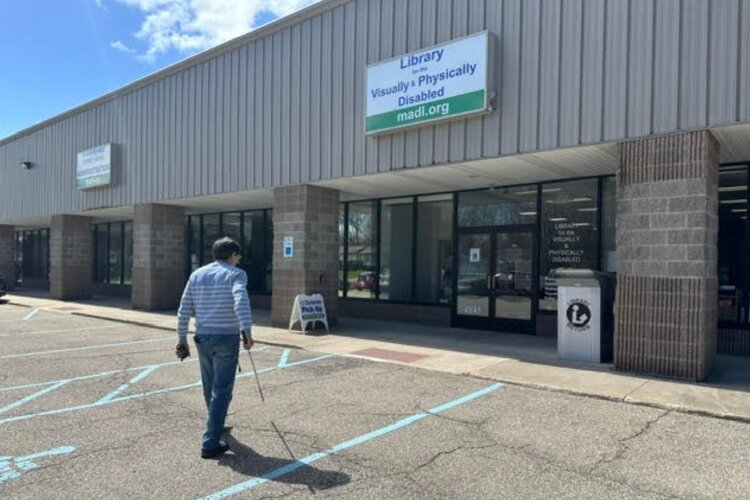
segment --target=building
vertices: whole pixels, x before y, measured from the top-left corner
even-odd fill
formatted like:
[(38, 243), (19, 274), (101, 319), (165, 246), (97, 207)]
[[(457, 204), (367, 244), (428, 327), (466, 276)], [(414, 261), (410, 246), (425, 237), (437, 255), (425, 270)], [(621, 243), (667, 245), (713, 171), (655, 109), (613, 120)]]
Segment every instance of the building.
[(750, 30), (750, 0), (326, 0), (0, 141), (0, 267), (6, 275), (20, 274), (20, 287), (49, 286), (52, 297), (71, 301), (98, 292), (131, 294), (134, 308), (159, 309), (176, 306), (188, 271), (208, 261), (212, 239), (228, 234), (242, 241), (255, 307), (271, 307), (274, 325), (286, 325), (296, 293), (322, 292), (332, 321), (340, 315), (403, 319), (552, 336), (556, 334), (556, 267), (579, 267), (617, 274), (614, 363), (618, 369), (701, 380), (710, 372), (716, 353), (750, 355), (747, 191), (750, 160)]

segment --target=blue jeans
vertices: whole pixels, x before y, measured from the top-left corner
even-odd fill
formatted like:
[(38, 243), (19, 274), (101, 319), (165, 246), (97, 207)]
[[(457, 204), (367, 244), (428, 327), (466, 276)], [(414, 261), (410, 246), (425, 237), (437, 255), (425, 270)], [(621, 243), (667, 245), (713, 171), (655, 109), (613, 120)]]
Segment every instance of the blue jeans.
[(208, 419), (205, 432), (202, 439), (202, 449), (208, 450), (217, 448), (224, 429), (226, 416), (231, 399), (238, 365), (239, 347), (239, 335), (196, 335), (194, 339), (198, 350), (204, 396), (208, 412)]

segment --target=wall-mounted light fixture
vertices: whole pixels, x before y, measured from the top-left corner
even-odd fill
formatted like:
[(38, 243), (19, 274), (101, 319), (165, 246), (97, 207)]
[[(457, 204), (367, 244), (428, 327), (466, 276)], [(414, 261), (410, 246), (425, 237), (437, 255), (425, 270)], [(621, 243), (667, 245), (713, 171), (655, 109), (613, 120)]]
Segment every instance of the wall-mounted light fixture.
[(28, 170), (32, 168), (32, 162), (30, 161), (22, 161), (21, 164), (22, 168)]

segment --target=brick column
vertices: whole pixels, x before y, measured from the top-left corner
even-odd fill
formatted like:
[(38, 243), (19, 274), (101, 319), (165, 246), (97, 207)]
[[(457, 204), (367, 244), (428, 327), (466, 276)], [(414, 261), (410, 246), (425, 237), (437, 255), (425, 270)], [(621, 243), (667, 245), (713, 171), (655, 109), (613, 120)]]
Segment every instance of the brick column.
[(185, 272), (186, 245), (185, 236), (185, 221), (184, 208), (157, 204), (135, 205), (133, 229), (133, 262), (132, 305), (134, 309), (157, 310), (173, 309), (177, 307), (186, 281)]
[(4, 277), (8, 290), (14, 289), (16, 275), (15, 262), (16, 239), (15, 238), (15, 227), (7, 225), (0, 225), (0, 272)]
[(92, 244), (92, 229), (89, 217), (66, 215), (56, 215), (51, 217), (50, 242), (50, 294), (53, 299), (66, 300), (86, 299), (92, 296), (92, 263), (93, 259)]
[(618, 274), (614, 362), (617, 369), (677, 377), (697, 381), (705, 379), (711, 372), (717, 349), (717, 303), (718, 169), (719, 145), (708, 130), (627, 142), (619, 144), (617, 238)]
[[(308, 185), (278, 188), (274, 192), (273, 220), (274, 224), (272, 326), (287, 328), (295, 296), (299, 294), (321, 293), (324, 298), (329, 325), (336, 324), (338, 317), (339, 221), (339, 191)], [(293, 236), (294, 248), (293, 258), (283, 257), (283, 240), (285, 236)]]

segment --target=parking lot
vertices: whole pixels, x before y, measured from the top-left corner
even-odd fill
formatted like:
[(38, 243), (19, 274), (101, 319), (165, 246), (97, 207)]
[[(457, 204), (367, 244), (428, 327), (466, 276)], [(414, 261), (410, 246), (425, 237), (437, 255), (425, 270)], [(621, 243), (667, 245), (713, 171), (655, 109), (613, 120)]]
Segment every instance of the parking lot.
[(62, 310), (39, 310), (0, 304), (0, 495), (5, 498), (268, 498), (272, 497), (407, 498), (627, 498), (696, 497), (746, 498), (750, 493), (747, 465), (750, 461), (750, 425), (506, 385), (497, 382), (414, 369), (393, 364), (263, 345), (252, 350), (266, 401), (262, 404), (248, 357), (244, 353), (228, 420), (231, 451), (217, 461), (199, 458), (199, 439), (206, 419), (196, 357), (181, 363), (173, 356), (175, 334), (166, 331), (71, 315)]

